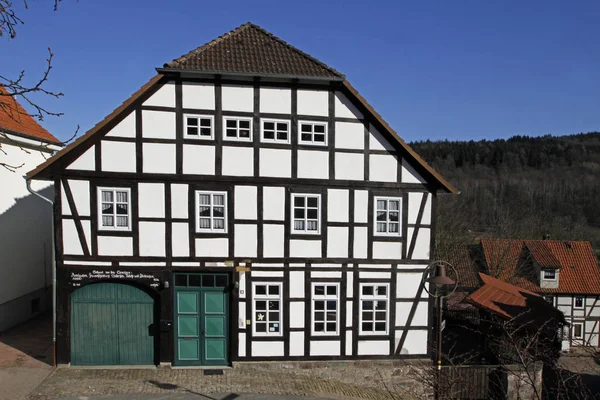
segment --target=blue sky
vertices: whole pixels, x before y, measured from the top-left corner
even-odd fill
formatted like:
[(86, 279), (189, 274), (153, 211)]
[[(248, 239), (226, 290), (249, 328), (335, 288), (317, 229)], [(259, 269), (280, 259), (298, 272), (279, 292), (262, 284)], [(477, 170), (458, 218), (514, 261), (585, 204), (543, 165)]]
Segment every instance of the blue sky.
[(58, 12), (53, 12), (50, 0), (29, 1), (29, 10), (21, 10), (21, 0), (13, 0), (25, 25), (19, 28), (17, 39), (0, 38), (0, 75), (14, 76), (23, 68), (33, 80), (43, 69), (47, 46), (55, 52), (55, 63), (47, 88), (65, 93), (62, 99), (39, 98), (42, 105), (66, 115), (46, 118), (42, 124), (60, 139), (68, 138), (79, 124), (83, 133), (102, 119), (155, 74), (155, 68), (205, 43), (247, 21), (253, 22), (344, 73), (348, 79), (406, 141), (431, 139), (470, 140), (505, 138), (515, 135), (569, 134), (600, 129), (600, 33), (597, 22), (600, 16), (600, 1), (480, 1), (476, 0), (430, 1), (287, 1), (123, 0), (64, 0)]

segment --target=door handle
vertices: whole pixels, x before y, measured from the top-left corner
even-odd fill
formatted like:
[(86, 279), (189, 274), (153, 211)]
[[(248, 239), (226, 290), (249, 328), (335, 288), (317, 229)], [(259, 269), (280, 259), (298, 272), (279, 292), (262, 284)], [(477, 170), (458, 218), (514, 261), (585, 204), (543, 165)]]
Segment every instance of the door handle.
[(206, 332), (204, 331), (202, 331), (201, 335), (204, 336), (206, 336)]

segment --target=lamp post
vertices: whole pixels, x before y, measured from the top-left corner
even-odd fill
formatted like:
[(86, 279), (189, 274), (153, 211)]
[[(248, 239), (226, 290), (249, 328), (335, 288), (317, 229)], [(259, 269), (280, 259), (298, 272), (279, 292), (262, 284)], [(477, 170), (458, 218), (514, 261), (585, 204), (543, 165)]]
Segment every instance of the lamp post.
[[(440, 399), (440, 382), (442, 359), (442, 300), (456, 289), (456, 282), (446, 275), (446, 264), (456, 272), (456, 270), (448, 263), (439, 261), (432, 264), (428, 267), (434, 267), (434, 273), (425, 281), (433, 285), (435, 290), (433, 295), (436, 299), (436, 304), (438, 313), (437, 318), (437, 349), (436, 353), (437, 363), (436, 375), (435, 394), (436, 399)], [(454, 285), (452, 292), (444, 295), (441, 291), (442, 287)]]

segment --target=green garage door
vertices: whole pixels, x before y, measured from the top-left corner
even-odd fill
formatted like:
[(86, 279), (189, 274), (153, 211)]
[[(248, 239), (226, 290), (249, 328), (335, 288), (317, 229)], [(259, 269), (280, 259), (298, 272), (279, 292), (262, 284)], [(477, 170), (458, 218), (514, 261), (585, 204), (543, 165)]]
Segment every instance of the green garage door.
[(154, 301), (147, 293), (130, 285), (115, 283), (98, 283), (85, 286), (75, 291), (71, 297), (71, 365), (149, 365), (154, 364), (154, 339), (150, 328), (153, 323)]

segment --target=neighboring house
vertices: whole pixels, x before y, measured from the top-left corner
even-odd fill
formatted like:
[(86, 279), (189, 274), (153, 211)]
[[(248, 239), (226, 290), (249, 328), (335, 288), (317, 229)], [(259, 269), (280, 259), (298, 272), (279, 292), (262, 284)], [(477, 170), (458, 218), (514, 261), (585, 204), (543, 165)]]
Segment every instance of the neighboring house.
[(457, 192), (403, 141), (345, 79), (343, 75), (255, 25), (246, 24), (156, 70), (158, 74), (95, 127), (64, 150), (28, 174), (29, 178), (55, 181), (56, 205), (58, 288), (58, 362), (77, 364), (125, 364), (224, 365), (244, 361), (392, 358), (399, 354), (420, 358), (428, 354), (429, 298), (419, 286), (433, 247), (434, 208), (437, 192)]
[[(0, 292), (0, 333), (42, 312), (51, 305), (52, 223), (52, 207), (48, 204), (28, 192), (23, 175), (49, 157), (62, 146), (59, 140), (42, 127), (9, 95), (5, 88), (0, 85)], [(40, 191), (47, 196), (52, 197), (53, 193), (50, 182), (36, 182), (33, 186), (34, 190)]]

